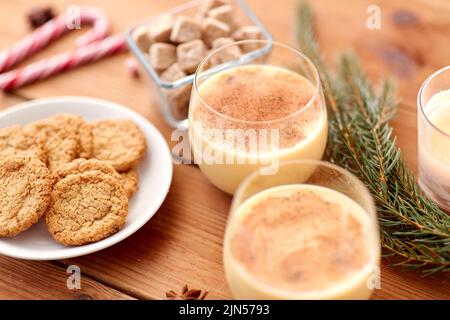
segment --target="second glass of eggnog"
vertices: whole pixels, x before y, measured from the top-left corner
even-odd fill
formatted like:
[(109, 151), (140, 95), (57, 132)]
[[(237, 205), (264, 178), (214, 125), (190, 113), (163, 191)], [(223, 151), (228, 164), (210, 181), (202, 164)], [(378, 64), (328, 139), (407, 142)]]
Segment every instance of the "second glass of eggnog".
[(419, 166), (419, 183), (423, 190), (443, 209), (450, 212), (450, 65), (434, 73), (425, 81), (420, 90), (418, 97), (418, 144)]
[(235, 299), (368, 299), (375, 288), (380, 288), (380, 246), (378, 226), (372, 197), (362, 182), (345, 170), (327, 162), (300, 160), (280, 163), (277, 174), (270, 176), (263, 176), (258, 171), (246, 178), (234, 195), (225, 235), (223, 252), (226, 280)]
[(233, 194), (240, 183), (251, 173), (258, 169), (262, 174), (271, 175), (276, 174), (277, 162), (296, 159), (310, 159), (317, 160), (322, 158), (327, 138), (327, 114), (318, 73), (311, 61), (300, 52), (284, 44), (268, 41), (249, 40), (230, 44), (214, 51), (207, 56), (197, 69), (191, 98), (189, 114), (189, 137), (195, 161), (206, 176), (215, 186), (228, 193)]

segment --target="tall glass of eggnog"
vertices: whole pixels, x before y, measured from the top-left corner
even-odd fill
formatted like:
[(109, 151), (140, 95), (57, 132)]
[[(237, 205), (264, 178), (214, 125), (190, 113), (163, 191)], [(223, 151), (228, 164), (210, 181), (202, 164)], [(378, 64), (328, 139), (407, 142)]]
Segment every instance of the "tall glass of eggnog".
[(211, 52), (199, 66), (196, 73), (191, 97), (189, 115), (189, 138), (195, 162), (206, 176), (215, 186), (228, 193), (233, 194), (241, 182), (253, 171), (258, 170), (265, 175), (275, 175), (279, 161), (298, 159), (312, 159), (317, 160), (322, 158), (327, 138), (327, 114), (318, 73), (311, 61), (300, 52), (286, 45), (270, 41), (249, 40), (229, 44)]
[(419, 92), (418, 99), (418, 143), (419, 165), (419, 183), (423, 190), (443, 209), (450, 212), (450, 65), (431, 75), (423, 84)]
[(256, 172), (245, 179), (234, 195), (225, 235), (223, 252), (226, 280), (235, 299), (369, 299), (374, 288), (380, 288), (380, 247), (379, 232), (373, 200), (369, 192), (362, 182), (346, 170), (326, 162), (306, 160), (280, 162), (277, 174), (269, 176)]

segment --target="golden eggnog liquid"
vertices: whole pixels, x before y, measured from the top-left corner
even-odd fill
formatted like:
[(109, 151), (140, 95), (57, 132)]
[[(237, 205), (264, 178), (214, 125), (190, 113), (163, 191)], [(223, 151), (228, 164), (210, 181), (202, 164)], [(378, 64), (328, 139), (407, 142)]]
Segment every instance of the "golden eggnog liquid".
[[(198, 98), (191, 100), (189, 121), (190, 125), (189, 134), (195, 159), (202, 171), (214, 185), (229, 193), (233, 193), (239, 184), (245, 177), (259, 168), (273, 165), (282, 160), (305, 159), (321, 160), (325, 147), (327, 135), (327, 117), (321, 94), (309, 80), (297, 73), (283, 68), (264, 65), (247, 65), (234, 68), (215, 74), (200, 84), (198, 88)], [(242, 133), (244, 138), (231, 140), (224, 138), (229, 132)], [(215, 161), (205, 161), (205, 154), (210, 155)], [(199, 126), (203, 130), (195, 130)]]
[(369, 217), (360, 205), (348, 197), (336, 191), (323, 187), (303, 184), (276, 187), (263, 191), (246, 200), (237, 210), (232, 217), (226, 232), (224, 247), (224, 262), (227, 279), (235, 298), (243, 299), (369, 299), (372, 290), (368, 284), (368, 279), (379, 260), (379, 245), (370, 234)]

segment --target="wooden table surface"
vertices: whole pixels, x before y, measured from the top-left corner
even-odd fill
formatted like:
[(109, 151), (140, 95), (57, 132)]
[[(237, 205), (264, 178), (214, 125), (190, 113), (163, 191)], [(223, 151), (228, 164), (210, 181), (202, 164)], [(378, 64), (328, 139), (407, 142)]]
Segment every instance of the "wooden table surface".
[[(172, 185), (167, 199), (153, 219), (132, 236), (111, 248), (80, 258), (48, 262), (22, 261), (0, 255), (0, 299), (163, 299), (167, 290), (178, 290), (184, 285), (209, 291), (208, 298), (231, 298), (224, 277), (222, 263), (222, 240), (231, 198), (213, 187), (195, 166), (175, 165)], [(351, 48), (361, 55), (365, 68), (374, 80), (389, 73), (398, 79), (402, 104), (393, 125), (401, 148), (410, 166), (416, 170), (417, 164), (416, 95), (420, 85), (430, 73), (450, 63), (450, 2), (446, 0), (348, 0), (344, 1), (314, 0), (312, 4), (316, 17), (320, 43), (327, 59), (331, 61), (341, 51)], [(129, 77), (123, 63), (130, 54), (122, 54), (21, 89), (11, 94), (0, 94), (0, 108), (3, 109), (26, 100), (59, 95), (77, 95), (98, 97), (121, 103), (139, 112), (157, 126), (169, 141), (171, 130), (163, 121), (149, 93), (148, 80), (139, 80)], [(390, 261), (383, 261), (381, 289), (375, 291), (373, 299), (450, 299), (450, 284), (447, 276), (421, 277), (419, 272), (403, 271), (391, 265)], [(126, 5), (121, 0), (75, 0), (76, 4), (96, 5), (104, 9), (112, 22), (114, 32), (122, 32), (133, 22), (161, 12), (182, 2), (181, 0), (127, 0)], [(294, 44), (294, 16), (295, 0), (279, 0), (276, 5), (272, 0), (249, 0), (247, 1), (278, 41)], [(25, 15), (36, 2), (31, 0), (0, 1), (0, 48), (7, 47), (28, 32)], [(79, 32), (74, 32), (26, 62), (33, 61), (69, 49)], [(366, 26), (367, 6), (375, 3), (381, 7), (381, 30), (369, 30)], [(68, 290), (66, 268), (74, 263), (82, 269), (81, 290)], [(51, 3), (58, 13), (75, 2), (71, 0), (46, 0), (43, 4)]]

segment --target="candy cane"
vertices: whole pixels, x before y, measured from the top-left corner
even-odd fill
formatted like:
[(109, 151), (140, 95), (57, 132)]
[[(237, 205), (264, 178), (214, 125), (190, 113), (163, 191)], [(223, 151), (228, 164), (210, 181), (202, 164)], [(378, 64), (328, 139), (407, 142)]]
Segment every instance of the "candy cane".
[(14, 65), (18, 63), (44, 47), (65, 33), (70, 30), (71, 24), (79, 19), (80, 24), (84, 24), (88, 23), (93, 24), (93, 29), (76, 40), (77, 48), (70, 52), (63, 53), (48, 59), (42, 60), (19, 70), (13, 70), (6, 73), (0, 74), (0, 89), (7, 90), (12, 90), (33, 82), (88, 63), (96, 61), (104, 57), (123, 51), (127, 50), (127, 48), (124, 36), (121, 34), (105, 38), (109, 30), (109, 23), (106, 17), (99, 11), (93, 8), (83, 8), (80, 10), (75, 10), (61, 15), (51, 20), (18, 42), (8, 49), (0, 53), (0, 73), (7, 71)]
[(70, 70), (82, 65), (96, 61), (119, 52), (127, 50), (125, 39), (121, 33), (90, 44), (85, 46), (79, 47), (73, 51), (60, 54), (48, 59), (37, 62), (18, 70), (14, 70), (0, 75), (0, 88), (6, 91), (10, 91), (30, 83), (41, 80), (65, 71)]
[(49, 21), (21, 40), (17, 42), (9, 48), (0, 53), (0, 73), (8, 70), (14, 65), (24, 60), (25, 58), (30, 56), (61, 36), (71, 30), (71, 24), (79, 19), (80, 24), (93, 24), (93, 29), (79, 38), (76, 43), (77, 46), (82, 46), (104, 38), (107, 34), (109, 30), (109, 24), (108, 20), (104, 14), (95, 8), (83, 8), (79, 10), (72, 10), (61, 15)]

